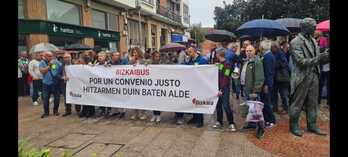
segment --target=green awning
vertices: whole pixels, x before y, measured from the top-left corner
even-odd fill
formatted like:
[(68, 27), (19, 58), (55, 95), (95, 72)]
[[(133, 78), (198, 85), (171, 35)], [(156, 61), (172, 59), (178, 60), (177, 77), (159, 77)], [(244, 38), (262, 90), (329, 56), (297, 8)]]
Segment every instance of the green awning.
[(88, 27), (75, 25), (67, 24), (56, 22), (40, 20), (27, 20), (19, 19), (18, 22), (18, 33), (21, 34), (44, 34), (61, 36), (80, 37), (84, 38), (85, 37), (89, 37), (93, 38), (97, 40), (108, 40), (119, 41), (120, 39), (120, 33), (115, 31), (105, 30)]

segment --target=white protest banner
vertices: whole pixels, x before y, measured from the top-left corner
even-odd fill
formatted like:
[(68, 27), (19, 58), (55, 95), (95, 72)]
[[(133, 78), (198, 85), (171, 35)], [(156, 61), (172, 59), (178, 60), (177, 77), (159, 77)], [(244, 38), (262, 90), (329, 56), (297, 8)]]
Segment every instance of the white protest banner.
[(109, 67), (105, 67), (101, 65), (92, 66), (88, 65), (72, 65), (66, 67), (66, 72), (69, 78), (66, 88), (66, 103), (99, 106), (148, 110), (154, 110), (172, 112), (201, 113), (213, 114), (218, 100), (218, 67), (215, 65), (197, 65), (193, 66), (185, 65), (130, 65), (117, 65)]

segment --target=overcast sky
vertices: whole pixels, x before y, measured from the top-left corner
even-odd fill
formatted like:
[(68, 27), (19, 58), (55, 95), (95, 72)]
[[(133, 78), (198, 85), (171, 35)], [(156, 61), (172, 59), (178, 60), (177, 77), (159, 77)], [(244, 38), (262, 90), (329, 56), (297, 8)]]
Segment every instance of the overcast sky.
[[(202, 27), (213, 27), (215, 23), (214, 18), (214, 10), (215, 6), (219, 6), (221, 7), (223, 6), (223, 2), (224, 0), (188, 0), (189, 1), (190, 19), (190, 23), (192, 24), (196, 24), (201, 23), (202, 25)], [(226, 3), (230, 3), (234, 0), (225, 0), (226, 2)]]

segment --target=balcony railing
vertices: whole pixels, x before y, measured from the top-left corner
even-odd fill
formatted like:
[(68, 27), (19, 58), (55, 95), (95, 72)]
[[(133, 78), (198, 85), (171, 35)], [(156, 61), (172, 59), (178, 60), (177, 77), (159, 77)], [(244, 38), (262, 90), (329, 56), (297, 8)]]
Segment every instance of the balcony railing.
[(176, 13), (168, 8), (160, 6), (157, 6), (157, 14), (159, 14), (168, 18), (176, 22), (181, 23), (181, 16)]

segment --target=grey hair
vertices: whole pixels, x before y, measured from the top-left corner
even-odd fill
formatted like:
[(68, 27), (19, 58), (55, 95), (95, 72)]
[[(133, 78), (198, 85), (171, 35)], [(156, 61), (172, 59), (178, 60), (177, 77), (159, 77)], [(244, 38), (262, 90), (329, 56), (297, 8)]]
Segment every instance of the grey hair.
[(271, 47), (274, 47), (279, 49), (280, 47), (279, 43), (276, 41), (272, 41), (271, 43)]
[(216, 50), (216, 55), (221, 55), (225, 56), (225, 54), (227, 51), (227, 49), (225, 48), (219, 48), (217, 49)]
[(261, 40), (260, 47), (264, 50), (262, 51), (267, 51), (271, 49), (271, 40), (263, 40), (262, 42)]

